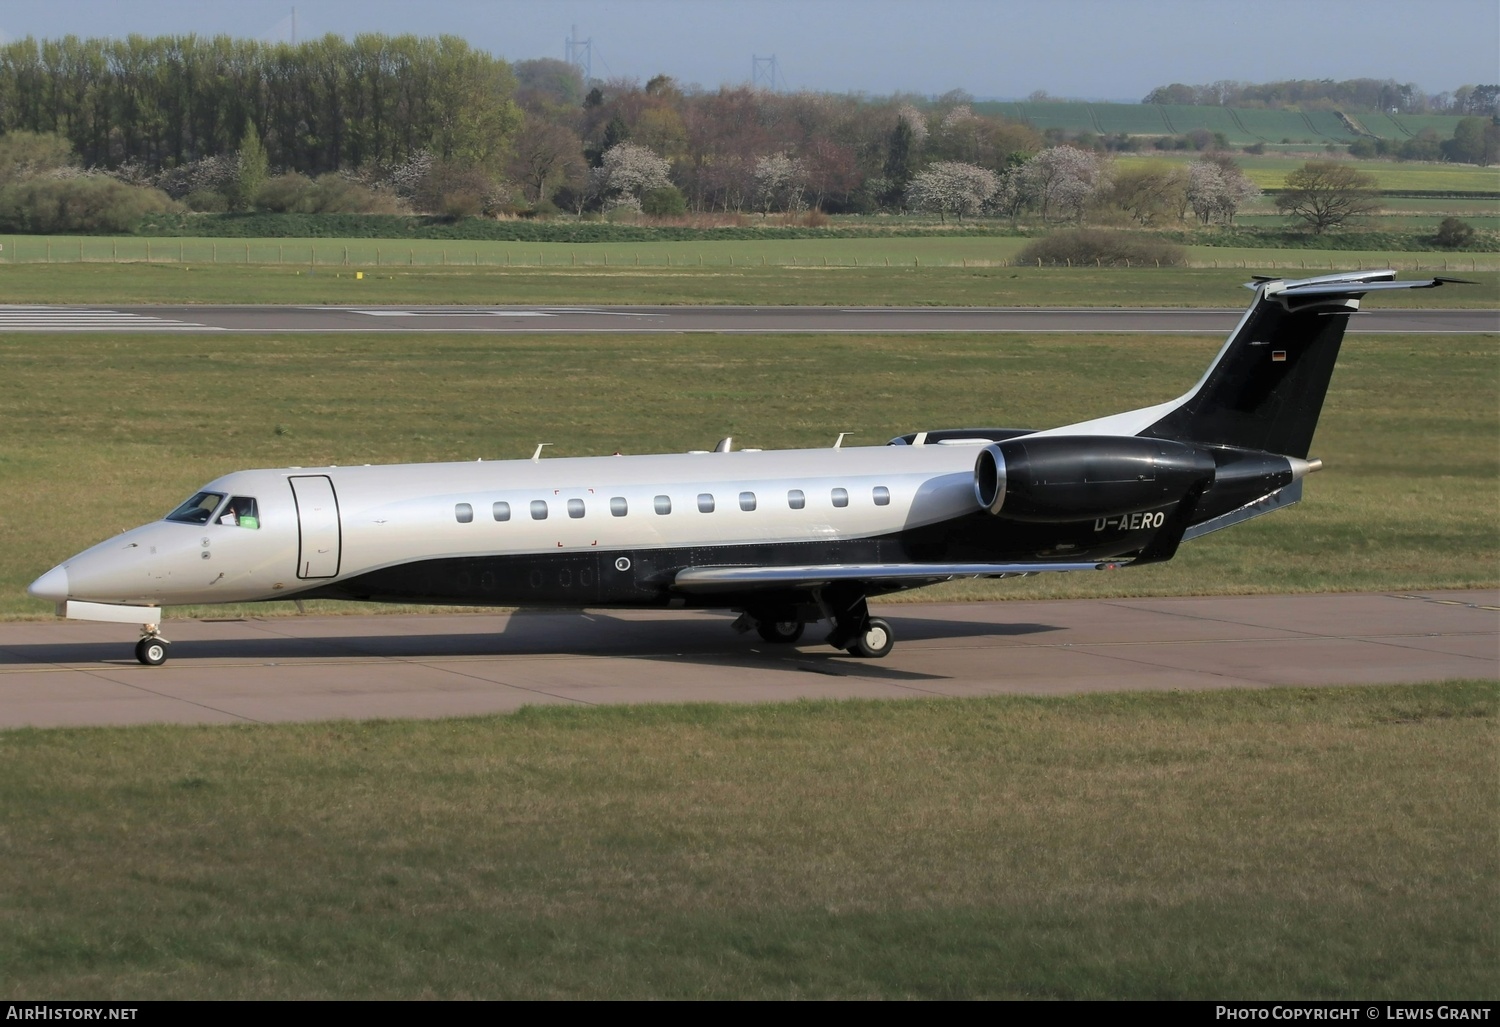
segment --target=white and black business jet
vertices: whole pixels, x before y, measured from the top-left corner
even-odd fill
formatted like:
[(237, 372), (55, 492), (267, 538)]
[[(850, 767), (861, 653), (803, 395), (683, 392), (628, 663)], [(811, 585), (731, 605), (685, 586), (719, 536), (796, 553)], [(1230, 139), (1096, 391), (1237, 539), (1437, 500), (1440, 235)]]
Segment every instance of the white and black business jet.
[(1397, 282), (1393, 271), (1368, 271), (1291, 281), (1258, 279), (1252, 305), (1199, 382), (1177, 400), (1050, 430), (974, 429), (916, 432), (881, 446), (782, 451), (734, 450), (726, 438), (712, 453), (558, 459), (485, 462), (240, 471), (211, 482), (167, 516), (90, 548), (43, 574), (28, 589), (67, 617), (142, 625), (136, 657), (149, 666), (165, 662), (168, 643), (159, 635), (163, 605), (325, 598), (401, 603), (592, 607), (711, 607), (743, 612), (737, 624), (771, 642), (795, 643), (809, 622), (828, 621), (827, 644), (865, 658), (888, 654), (895, 638), (888, 623), (869, 615), (867, 598), (945, 581), (1141, 565), (1171, 559), (1181, 542), (1297, 502), (1303, 476), (1322, 467), (1308, 452), (1348, 319), (1369, 291), (1436, 287), (1449, 279)]

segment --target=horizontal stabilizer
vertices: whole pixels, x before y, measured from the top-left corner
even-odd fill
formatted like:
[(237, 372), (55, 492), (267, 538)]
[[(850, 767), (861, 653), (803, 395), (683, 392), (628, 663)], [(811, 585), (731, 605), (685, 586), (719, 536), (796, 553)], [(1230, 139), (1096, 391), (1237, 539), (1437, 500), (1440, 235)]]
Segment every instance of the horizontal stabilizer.
[(1352, 283), (1321, 283), (1301, 285), (1297, 283), (1290, 283), (1277, 295), (1294, 296), (1353, 296), (1385, 290), (1422, 289), (1436, 288), (1447, 282), (1453, 282), (1457, 280), (1435, 278), (1430, 280), (1420, 281), (1403, 281)]
[(792, 566), (737, 566), (689, 568), (678, 572), (673, 583), (675, 588), (696, 594), (705, 594), (762, 589), (814, 589), (838, 582), (861, 582), (917, 586), (961, 578), (992, 578), (1027, 575), (1047, 571), (1087, 571), (1113, 569), (1122, 564), (1107, 562), (1078, 562), (1068, 563), (1035, 561), (1026, 563), (846, 564)]

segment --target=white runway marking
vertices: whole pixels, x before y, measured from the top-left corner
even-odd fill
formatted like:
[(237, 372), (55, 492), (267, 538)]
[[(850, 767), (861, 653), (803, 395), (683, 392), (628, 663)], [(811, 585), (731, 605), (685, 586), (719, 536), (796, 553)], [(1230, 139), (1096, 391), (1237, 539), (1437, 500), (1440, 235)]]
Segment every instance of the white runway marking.
[(376, 317), (466, 318), (475, 317), (535, 318), (555, 317), (570, 314), (614, 317), (649, 317), (662, 315), (651, 313), (571, 307), (532, 309), (508, 308), (420, 309), (327, 307), (311, 308)]
[(460, 311), (448, 310), (426, 310), (359, 309), (347, 308), (319, 308), (341, 310), (345, 312), (375, 317), (465, 317), (488, 316), (519, 317), (556, 317), (555, 313), (531, 310), (464, 310)]
[(0, 305), (0, 330), (50, 331), (90, 331), (145, 330), (157, 331), (190, 330), (194, 331), (217, 330), (199, 323), (106, 309), (41, 306)]

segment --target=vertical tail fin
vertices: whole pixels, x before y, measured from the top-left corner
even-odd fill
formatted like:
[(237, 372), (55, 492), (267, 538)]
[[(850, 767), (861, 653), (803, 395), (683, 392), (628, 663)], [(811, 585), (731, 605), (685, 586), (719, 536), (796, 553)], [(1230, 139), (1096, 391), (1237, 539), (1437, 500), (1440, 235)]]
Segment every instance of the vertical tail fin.
[(1300, 458), (1307, 456), (1349, 317), (1359, 309), (1359, 301), (1367, 292), (1430, 287), (1462, 280), (1438, 278), (1421, 281), (1395, 281), (1394, 270), (1341, 273), (1294, 281), (1263, 278), (1249, 284), (1256, 294), (1254, 301), (1203, 377), (1189, 392), (1174, 401), (1059, 428), (1038, 434), (1140, 435), (1176, 441), (1275, 453)]
[(1261, 280), (1251, 284), (1258, 294), (1246, 316), (1197, 387), (1139, 434), (1175, 440), (1249, 449), (1303, 458), (1307, 456), (1348, 322), (1365, 293), (1381, 290), (1437, 287), (1444, 279), (1396, 282), (1394, 270), (1332, 274), (1297, 281)]

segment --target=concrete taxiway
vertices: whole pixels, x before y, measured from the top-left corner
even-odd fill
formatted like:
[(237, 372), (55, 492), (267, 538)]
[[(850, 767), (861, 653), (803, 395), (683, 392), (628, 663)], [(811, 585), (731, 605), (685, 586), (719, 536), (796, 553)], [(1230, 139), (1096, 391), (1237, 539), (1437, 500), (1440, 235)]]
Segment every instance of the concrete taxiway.
[[(493, 306), (169, 306), (73, 307), (0, 305), (0, 332), (269, 332), (293, 334), (409, 332), (454, 332), (504, 334), (571, 333), (611, 334), (680, 333), (755, 334), (782, 333), (856, 334), (932, 332), (1122, 333), (1227, 335), (1244, 315), (1244, 309), (1090, 308), (1055, 309), (1005, 308), (669, 307)], [(1351, 321), (1349, 332), (1465, 334), (1500, 332), (1500, 311), (1471, 309), (1365, 309)]]
[(897, 647), (886, 660), (858, 660), (816, 643), (817, 625), (797, 647), (773, 646), (729, 630), (732, 616), (720, 613), (639, 611), (271, 618), (166, 622), (173, 658), (159, 669), (140, 666), (131, 657), (133, 638), (123, 626), (60, 621), (0, 623), (0, 727), (172, 723), (236, 723), (333, 719), (438, 717), (514, 711), (524, 705), (980, 696), (1003, 693), (1057, 695), (1106, 690), (1154, 690), (1420, 682), (1456, 678), (1500, 678), (1500, 589), (1450, 592), (878, 605), (897, 633)]

